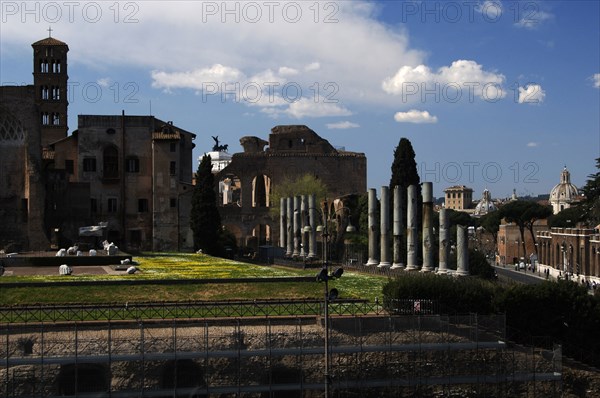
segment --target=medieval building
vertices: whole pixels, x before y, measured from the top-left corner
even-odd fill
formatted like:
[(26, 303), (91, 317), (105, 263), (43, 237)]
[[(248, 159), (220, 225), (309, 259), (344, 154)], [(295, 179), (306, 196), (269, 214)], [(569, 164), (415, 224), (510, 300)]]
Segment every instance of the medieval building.
[(79, 227), (105, 225), (102, 238), (113, 241), (124, 250), (185, 250), (193, 247), (189, 224), (189, 211), (191, 206), (192, 160), (194, 134), (151, 116), (100, 116), (94, 115), (78, 116), (78, 129), (68, 136), (67, 115), (68, 45), (55, 38), (49, 37), (33, 44), (33, 86), (0, 86), (0, 224), (0, 248), (43, 250), (55, 245), (73, 244), (80, 240)]
[(240, 142), (244, 150), (240, 153), (233, 154), (229, 165), (218, 172), (216, 176), (220, 189), (220, 211), (222, 222), (236, 237), (240, 246), (253, 246), (276, 243), (279, 238), (279, 224), (278, 215), (273, 216), (269, 211), (273, 204), (270, 196), (273, 188), (286, 180), (293, 180), (308, 173), (322, 181), (327, 188), (329, 198), (336, 198), (350, 194), (362, 194), (367, 191), (366, 180), (367, 162), (364, 154), (334, 148), (331, 144), (308, 127), (303, 125), (285, 125), (272, 128), (268, 141), (252, 136), (242, 137)]

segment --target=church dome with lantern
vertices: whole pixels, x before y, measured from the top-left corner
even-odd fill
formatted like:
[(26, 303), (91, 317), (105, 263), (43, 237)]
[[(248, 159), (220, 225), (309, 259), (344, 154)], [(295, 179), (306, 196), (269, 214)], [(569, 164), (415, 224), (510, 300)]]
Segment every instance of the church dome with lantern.
[(561, 178), (560, 183), (554, 186), (550, 193), (550, 202), (553, 208), (553, 214), (556, 214), (565, 209), (569, 208), (574, 201), (578, 198), (579, 194), (577, 187), (570, 182), (570, 173), (565, 166), (561, 174)]
[(482, 198), (477, 205), (474, 212), (474, 216), (482, 216), (497, 210), (497, 209), (491, 198), (491, 195), (488, 189), (485, 189), (483, 192)]

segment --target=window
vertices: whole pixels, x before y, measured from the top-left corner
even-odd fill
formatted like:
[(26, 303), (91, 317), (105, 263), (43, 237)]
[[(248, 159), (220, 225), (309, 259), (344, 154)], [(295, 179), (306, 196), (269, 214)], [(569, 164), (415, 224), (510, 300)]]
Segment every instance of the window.
[(139, 159), (134, 157), (130, 157), (126, 159), (126, 171), (129, 173), (138, 173), (139, 171)]
[(41, 119), (42, 125), (49, 125), (50, 123), (50, 116), (47, 112), (43, 112), (41, 116), (43, 117)]
[(42, 100), (46, 100), (49, 99), (49, 90), (48, 86), (41, 86), (41, 98)]
[(177, 207), (177, 199), (175, 198), (170, 198), (170, 207), (173, 208)]
[(68, 159), (66, 160), (65, 161), (65, 169), (67, 173), (73, 174), (74, 170), (74, 164), (73, 160)]
[(40, 60), (39, 69), (41, 73), (48, 73), (49, 71), (49, 64), (47, 60)]
[(109, 198), (107, 204), (107, 211), (110, 213), (114, 213), (118, 211), (117, 203), (117, 199), (115, 198)]
[(138, 199), (138, 212), (143, 213), (148, 212), (148, 200), (146, 199)]
[(57, 113), (53, 113), (52, 116), (52, 125), (58, 126), (59, 124), (60, 126), (60, 115)]
[(54, 100), (60, 100), (60, 88), (56, 86), (52, 86), (51, 91), (51, 99)]
[(176, 175), (177, 171), (176, 163), (175, 161), (171, 161), (170, 164), (170, 175)]
[(110, 147), (105, 148), (103, 154), (103, 165), (104, 169), (103, 174), (104, 178), (118, 178), (119, 169), (118, 164), (118, 152), (117, 148), (113, 146), (108, 146)]
[(86, 172), (95, 172), (96, 170), (96, 158), (84, 158), (83, 161), (83, 171)]
[(98, 210), (97, 205), (97, 199), (93, 198), (91, 198), (90, 201), (90, 207), (91, 213), (97, 213)]
[(170, 143), (170, 152), (176, 152), (176, 146), (177, 146), (175, 142), (171, 142), (173, 143)]

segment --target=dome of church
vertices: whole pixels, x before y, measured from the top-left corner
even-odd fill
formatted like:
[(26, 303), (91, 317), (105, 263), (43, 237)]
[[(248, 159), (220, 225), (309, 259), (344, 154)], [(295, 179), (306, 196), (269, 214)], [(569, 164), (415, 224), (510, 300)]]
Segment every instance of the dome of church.
[(570, 182), (570, 174), (565, 165), (561, 174), (561, 178), (560, 183), (554, 186), (550, 193), (550, 203), (552, 204), (554, 213), (555, 214), (566, 208), (570, 207), (570, 204), (577, 198), (579, 194), (576, 186)]
[(497, 210), (496, 206), (493, 204), (489, 190), (485, 189), (483, 192), (482, 198), (477, 205), (474, 212), (474, 215), (479, 216), (485, 215), (489, 213)]

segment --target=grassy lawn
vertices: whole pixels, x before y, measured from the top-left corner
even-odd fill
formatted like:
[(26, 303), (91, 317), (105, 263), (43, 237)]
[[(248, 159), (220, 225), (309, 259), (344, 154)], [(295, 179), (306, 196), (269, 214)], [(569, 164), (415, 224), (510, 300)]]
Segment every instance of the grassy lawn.
[[(134, 279), (141, 280), (164, 279), (195, 279), (262, 278), (294, 276), (316, 276), (317, 270), (301, 270), (272, 266), (260, 266), (197, 254), (177, 253), (148, 253), (134, 258), (138, 263), (139, 272), (135, 274), (104, 275), (50, 276), (39, 275), (33, 276), (4, 276), (0, 278), (0, 299), (3, 305), (62, 304), (76, 304), (205, 300), (274, 299), (320, 299), (323, 295), (323, 284), (294, 282), (286, 283), (237, 283), (215, 284), (166, 285), (106, 286), (65, 286), (14, 288), (2, 288), (2, 285), (13, 282), (44, 281), (93, 280), (111, 280)], [(331, 283), (331, 287), (336, 287), (340, 293), (340, 298), (359, 298), (371, 301), (380, 296), (382, 287), (387, 281), (385, 277), (368, 276), (346, 271), (341, 279)]]

